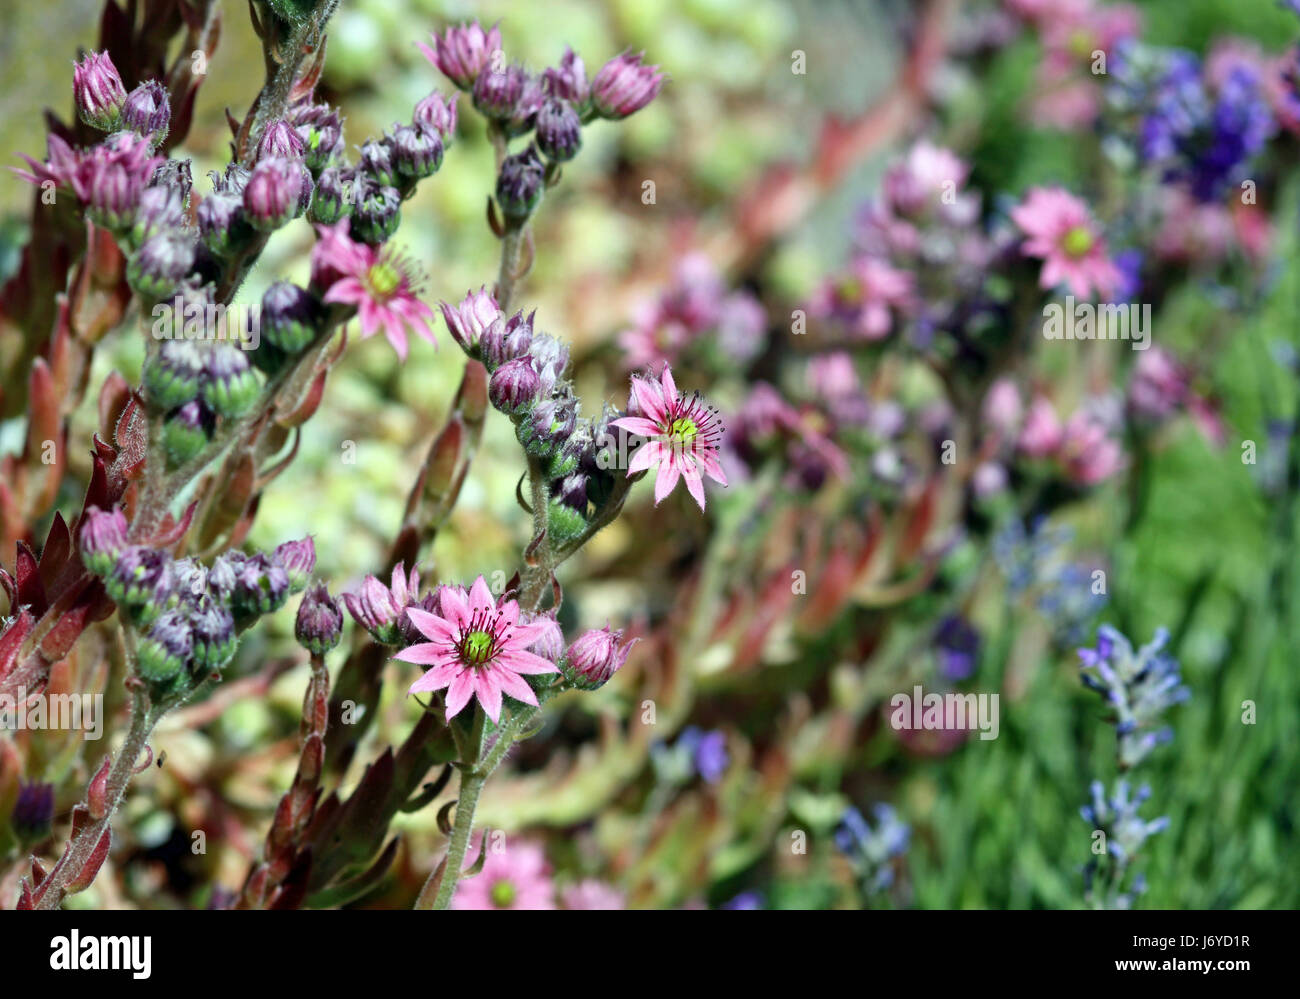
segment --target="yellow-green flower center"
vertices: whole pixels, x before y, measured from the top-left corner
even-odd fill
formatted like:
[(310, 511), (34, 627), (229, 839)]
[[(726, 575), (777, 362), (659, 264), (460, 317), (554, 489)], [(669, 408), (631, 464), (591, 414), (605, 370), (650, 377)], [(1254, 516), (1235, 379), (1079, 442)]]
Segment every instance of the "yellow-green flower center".
[(676, 419), (672, 422), (670, 429), (670, 436), (673, 441), (685, 444), (692, 442), (698, 434), (698, 428), (696, 424), (691, 418), (684, 416)]
[(846, 277), (837, 283), (836, 288), (837, 297), (844, 303), (848, 305), (859, 304), (863, 298), (864, 290), (861, 282), (853, 278)]
[(475, 666), (480, 665), (488, 659), (491, 653), (493, 644), (493, 637), (490, 633), (480, 630), (470, 632), (462, 641), (462, 655), (466, 662)]
[(1062, 247), (1068, 255), (1075, 257), (1080, 257), (1086, 254), (1093, 248), (1094, 238), (1091, 230), (1084, 226), (1077, 226), (1067, 232), (1062, 242)]
[(500, 880), (493, 884), (490, 893), (492, 903), (499, 908), (508, 908), (516, 898), (517, 892), (514, 884), (506, 880)]
[(369, 270), (367, 277), (370, 288), (375, 295), (380, 298), (386, 298), (392, 295), (402, 284), (402, 275), (399, 269), (387, 262), (381, 261), (373, 265)]

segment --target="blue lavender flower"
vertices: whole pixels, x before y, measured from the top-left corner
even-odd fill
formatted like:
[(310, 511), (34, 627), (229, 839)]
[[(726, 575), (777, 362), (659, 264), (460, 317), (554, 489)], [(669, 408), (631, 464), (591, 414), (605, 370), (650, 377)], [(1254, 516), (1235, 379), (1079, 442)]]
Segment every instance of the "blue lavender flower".
[(723, 776), (730, 762), (725, 733), (720, 730), (703, 730), (696, 726), (690, 726), (683, 730), (672, 747), (662, 742), (651, 748), (651, 762), (660, 778), (670, 784), (682, 784), (697, 776), (709, 783), (716, 783)]
[(893, 859), (902, 855), (907, 849), (910, 837), (910, 827), (898, 817), (896, 810), (888, 804), (879, 803), (871, 810), (876, 823), (873, 829), (857, 808), (849, 807), (844, 813), (834, 835), (836, 846), (852, 863), (863, 891), (867, 895), (876, 894), (890, 887), (894, 881)]
[(759, 910), (763, 908), (763, 897), (756, 891), (746, 891), (740, 893), (721, 907), (725, 910)]
[(1170, 823), (1167, 815), (1148, 821), (1138, 814), (1140, 808), (1151, 795), (1151, 786), (1144, 784), (1130, 798), (1130, 783), (1122, 779), (1117, 781), (1109, 798), (1101, 781), (1094, 781), (1091, 786), (1092, 801), (1080, 809), (1083, 820), (1105, 835), (1105, 854), (1094, 856), (1084, 870), (1085, 892), (1090, 904), (1100, 908), (1115, 909), (1131, 909), (1133, 901), (1145, 891), (1146, 883), (1144, 876), (1138, 873), (1129, 889), (1124, 888), (1125, 876), (1129, 867), (1148, 838), (1166, 829)]
[(1080, 649), (1081, 677), (1085, 685), (1101, 694), (1116, 713), (1115, 725), (1119, 739), (1118, 760), (1121, 769), (1128, 769), (1140, 763), (1158, 746), (1172, 740), (1172, 728), (1155, 727), (1164, 711), (1190, 697), (1190, 690), (1182, 683), (1177, 660), (1162, 651), (1169, 638), (1167, 629), (1158, 629), (1152, 641), (1135, 652), (1129, 640), (1114, 628), (1104, 625), (1099, 629), (1096, 649)]
[(1073, 533), (1065, 527), (1051, 525), (1041, 518), (1031, 523), (1028, 530), (1019, 519), (1012, 518), (994, 535), (992, 551), (1012, 597), (1028, 596), (1037, 611), (1051, 622), (1054, 641), (1065, 646), (1078, 645), (1089, 629), (1092, 621), (1108, 602), (1106, 593), (1093, 593), (1091, 567), (1069, 561), (1069, 546), (1073, 540)]
[(1193, 195), (1204, 202), (1217, 198), (1229, 184), (1238, 179), (1241, 171), (1266, 143), (1274, 129), (1274, 122), (1258, 71), (1245, 65), (1236, 65), (1221, 84), (1210, 119), (1207, 138), (1200, 147), (1189, 152), (1188, 178)]

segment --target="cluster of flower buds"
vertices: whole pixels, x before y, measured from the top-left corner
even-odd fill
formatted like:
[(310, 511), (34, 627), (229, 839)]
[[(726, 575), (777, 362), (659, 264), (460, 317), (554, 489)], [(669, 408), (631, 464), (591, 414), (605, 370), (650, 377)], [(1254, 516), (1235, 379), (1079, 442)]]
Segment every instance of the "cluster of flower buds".
[(146, 80), (128, 94), (118, 71), (107, 52), (90, 52), (74, 68), (74, 94), (80, 118), (88, 125), (103, 132), (128, 131), (143, 137), (154, 147), (166, 138), (170, 121), (170, 105), (166, 90), (158, 80)]
[(483, 362), (489, 372), (489, 397), (493, 405), (515, 423), (517, 437), (527, 452), (541, 462), (551, 483), (550, 529), (552, 541), (562, 543), (578, 536), (586, 527), (590, 503), (600, 506), (612, 488), (614, 481), (610, 460), (601, 460), (601, 450), (611, 440), (609, 411), (596, 421), (580, 416), (580, 402), (565, 374), (569, 358), (568, 347), (556, 338), (535, 328), (533, 315), (516, 314), (508, 318), (501, 313), (494, 298), (484, 289), (470, 293), (457, 307), (445, 302), (440, 307), (451, 335), (468, 355)]
[[(1142, 784), (1133, 794), (1128, 780), (1118, 779), (1113, 792), (1108, 797), (1103, 783), (1095, 780), (1090, 787), (1091, 802), (1081, 807), (1080, 813), (1092, 829), (1105, 833), (1105, 854), (1092, 856), (1084, 869), (1085, 893), (1093, 905), (1110, 909), (1128, 909), (1146, 890), (1145, 877), (1139, 873), (1133, 880), (1131, 887), (1125, 889), (1123, 873), (1149, 838), (1167, 828), (1170, 822), (1167, 815), (1148, 821), (1139, 815), (1139, 809), (1151, 795), (1150, 785)], [(1117, 873), (1099, 878), (1103, 865), (1118, 868)], [(1108, 895), (1098, 896), (1096, 889), (1100, 882)]]
[(1163, 651), (1169, 637), (1167, 629), (1158, 629), (1152, 641), (1135, 651), (1127, 638), (1114, 628), (1104, 625), (1099, 629), (1096, 649), (1079, 649), (1081, 677), (1085, 685), (1099, 693), (1116, 715), (1114, 720), (1119, 738), (1119, 760), (1121, 768), (1128, 769), (1144, 760), (1154, 749), (1172, 739), (1172, 730), (1167, 727), (1155, 727), (1169, 707), (1187, 700), (1191, 691), (1182, 683), (1178, 661)]
[(161, 339), (147, 359), (143, 374), (144, 395), (150, 406), (164, 414), (163, 439), (169, 464), (179, 466), (201, 454), (213, 436), (217, 418), (236, 419), (248, 412), (260, 395), (262, 387), (248, 352), (227, 341), (182, 339)]
[(536, 75), (520, 63), (506, 61), (498, 27), (485, 30), (477, 21), (452, 27), (433, 37), (434, 46), (420, 45), (421, 51), (455, 86), (470, 93), (473, 105), (507, 141), (532, 134), (532, 141), (523, 152), (504, 158), (497, 183), (496, 198), (508, 224), (518, 226), (536, 209), (548, 180), (554, 178), (560, 166), (576, 157), (582, 145), (582, 126), (597, 117), (619, 120), (648, 105), (661, 89), (666, 76), (655, 67), (643, 64), (641, 55), (625, 53), (610, 60), (589, 83), (582, 58), (567, 47), (559, 65)]
[(894, 861), (906, 852), (910, 838), (910, 827), (899, 818), (894, 808), (883, 802), (873, 808), (874, 826), (868, 822), (858, 809), (850, 807), (845, 811), (835, 833), (835, 845), (853, 866), (860, 886), (864, 894), (871, 895), (888, 889), (894, 880)]
[(343, 619), (339, 604), (330, 594), (323, 583), (308, 589), (301, 602), (295, 622), (295, 636), (299, 643), (314, 656), (320, 657), (338, 645), (341, 639)]
[(79, 529), (79, 543), (84, 564), (103, 579), (106, 590), (122, 614), (141, 632), (135, 669), (157, 698), (182, 697), (207, 675), (221, 670), (234, 654), (238, 634), (261, 616), (281, 607), (290, 595), (305, 588), (315, 565), (315, 549), (311, 538), (279, 545), (272, 554), (232, 551), (218, 557), (209, 568), (191, 558), (175, 559), (161, 549), (128, 543), (126, 519), (120, 510), (89, 509)]

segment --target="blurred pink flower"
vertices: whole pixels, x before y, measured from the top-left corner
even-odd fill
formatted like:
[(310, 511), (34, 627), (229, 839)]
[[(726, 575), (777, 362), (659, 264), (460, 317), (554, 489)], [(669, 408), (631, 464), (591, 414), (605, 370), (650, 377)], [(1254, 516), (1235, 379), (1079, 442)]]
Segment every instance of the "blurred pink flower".
[(654, 467), (658, 468), (655, 486), (656, 506), (676, 485), (679, 477), (684, 479), (689, 492), (703, 510), (706, 506), (701, 471), (724, 486), (728, 482), (717, 458), (723, 427), (716, 409), (706, 405), (697, 393), (689, 397), (677, 391), (669, 366), (665, 365), (660, 380), (634, 375), (631, 381), (632, 395), (629, 411), (635, 414), (612, 421), (613, 425), (648, 439), (636, 452), (629, 463), (628, 475)]
[(440, 611), (439, 615), (413, 606), (406, 608), (407, 619), (430, 641), (413, 645), (394, 656), (401, 661), (433, 666), (409, 687), (409, 694), (446, 689), (446, 717), (450, 720), (475, 697), (493, 723), (500, 720), (503, 693), (528, 705), (538, 705), (536, 695), (523, 676), (558, 672), (556, 665), (529, 651), (527, 647), (545, 636), (548, 624), (540, 620), (529, 623), (520, 623), (518, 603), (512, 600), (495, 601), (483, 577), (479, 576), (467, 595), (459, 587), (443, 586), (439, 591)]
[(1108, 435), (1106, 427), (1084, 408), (1073, 414), (1065, 426), (1058, 457), (1067, 478), (1079, 485), (1094, 485), (1113, 475), (1123, 466), (1123, 451), (1121, 445)]
[(551, 910), (555, 909), (550, 869), (541, 846), (531, 842), (507, 840), (501, 852), (496, 852), (480, 838), (480, 848), (488, 848), (482, 869), (476, 876), (458, 881), (451, 903), (453, 910), (490, 910), (505, 909), (528, 910)]
[(332, 226), (317, 225), (319, 238), (312, 252), (312, 281), (324, 290), (323, 302), (352, 305), (357, 308), (363, 339), (381, 330), (400, 358), (405, 361), (408, 352), (407, 331), (412, 330), (432, 344), (436, 341), (430, 324), (434, 316), (433, 310), (419, 299), (413, 263), (388, 246), (374, 247), (353, 241), (348, 234), (348, 220), (344, 219)]
[(596, 879), (585, 879), (580, 882), (564, 889), (561, 894), (563, 908), (569, 910), (622, 910), (626, 908), (624, 896), (621, 891)]
[(1139, 354), (1128, 388), (1128, 398), (1130, 406), (1137, 415), (1155, 421), (1166, 419), (1185, 401), (1188, 389), (1188, 376), (1184, 367), (1168, 352), (1157, 346), (1152, 346)]
[(1020, 450), (1029, 457), (1040, 458), (1050, 456), (1060, 445), (1063, 438), (1063, 428), (1050, 401), (1044, 397), (1038, 395), (1030, 404), (1017, 444)]
[(996, 380), (988, 390), (983, 404), (982, 417), (994, 431), (1005, 437), (1013, 435), (1019, 427), (1024, 408), (1018, 388), (1010, 378), (1004, 377)]
[(1030, 190), (1022, 203), (1011, 210), (1012, 221), (1028, 236), (1021, 250), (1028, 256), (1042, 258), (1044, 263), (1038, 284), (1047, 290), (1063, 283), (1070, 292), (1082, 299), (1108, 299), (1121, 280), (1120, 272), (1108, 255), (1097, 225), (1084, 202), (1058, 187), (1040, 188)]
[(884, 260), (872, 255), (861, 255), (852, 262), (849, 274), (842, 278), (828, 282), (816, 293), (810, 307), (814, 315), (837, 318), (849, 325), (850, 331), (861, 339), (875, 341), (886, 338), (894, 329), (893, 311), (910, 305), (912, 297), (913, 277), (910, 273), (896, 269)]

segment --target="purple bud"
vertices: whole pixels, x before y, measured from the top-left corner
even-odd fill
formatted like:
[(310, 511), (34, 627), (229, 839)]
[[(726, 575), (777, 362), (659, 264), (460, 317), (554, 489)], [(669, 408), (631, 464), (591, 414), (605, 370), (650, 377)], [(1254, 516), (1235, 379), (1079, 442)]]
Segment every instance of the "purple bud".
[(207, 349), (201, 390), (203, 401), (214, 411), (225, 418), (235, 418), (247, 412), (256, 401), (261, 392), (261, 386), (245, 351), (229, 343), (214, 343)]
[(192, 654), (193, 639), (191, 625), (185, 613), (178, 610), (169, 610), (159, 616), (139, 644), (135, 667), (139, 675), (153, 686), (156, 691), (170, 691), (189, 664)]
[(367, 575), (357, 593), (341, 595), (344, 605), (355, 621), (363, 627), (381, 644), (398, 644), (401, 637), (400, 622), (403, 617), (404, 605), (398, 601), (390, 589), (372, 575)]
[(398, 125), (389, 137), (392, 153), (392, 163), (398, 177), (403, 181), (410, 183), (429, 177), (439, 169), (443, 158), (443, 147), (441, 138), (435, 130), (419, 129), (410, 126)]
[(660, 90), (667, 77), (655, 66), (642, 64), (643, 53), (635, 54), (625, 52), (607, 62), (597, 74), (591, 88), (592, 105), (598, 114), (609, 119), (625, 118), (650, 103)]
[(169, 595), (167, 589), (170, 580), (168, 569), (170, 560), (164, 552), (149, 547), (136, 545), (124, 548), (120, 553), (116, 563), (104, 582), (110, 597), (118, 604), (136, 612), (139, 619), (148, 621), (155, 617)]
[(501, 51), (501, 38), (499, 29), (495, 26), (486, 32), (478, 22), (449, 27), (442, 36), (434, 35), (435, 49), (420, 43), (419, 48), (425, 56), (445, 74), (452, 83), (462, 90), (471, 88), (482, 71), (494, 60), (494, 53)]
[(398, 181), (393, 159), (393, 151), (390, 142), (370, 139), (361, 148), (357, 171), (366, 175), (374, 184), (385, 187), (391, 187)]
[(231, 594), (232, 611), (237, 622), (244, 621), (272, 612), (284, 604), (289, 594), (290, 584), (286, 570), (261, 553), (248, 557), (235, 567), (235, 584)]
[(89, 570), (103, 576), (112, 570), (127, 542), (128, 523), (122, 511), (115, 506), (111, 511), (105, 511), (97, 507), (92, 507), (87, 510), (80, 525), (79, 536), (82, 561)]
[(243, 192), (243, 206), (246, 217), (253, 227), (264, 232), (270, 232), (281, 227), (300, 213), (305, 207), (310, 197), (311, 180), (304, 166), (298, 161), (281, 158), (273, 158), (259, 161), (249, 178)]
[(533, 129), (539, 112), (545, 100), (545, 94), (539, 79), (529, 74), (525, 76), (521, 91), (512, 108), (509, 115), (500, 125), (508, 138), (522, 135)]
[(268, 342), (288, 355), (297, 355), (315, 340), (323, 317), (320, 303), (309, 292), (290, 282), (280, 281), (272, 284), (264, 294), (261, 304), (262, 331)]
[(379, 186), (366, 181), (360, 198), (353, 208), (350, 235), (355, 239), (373, 246), (383, 243), (397, 231), (401, 220), (401, 195), (397, 189), (389, 186)]
[(170, 185), (158, 185), (145, 188), (139, 195), (130, 237), (137, 246), (151, 236), (170, 229), (183, 228), (185, 221), (184, 195), (178, 187)]
[(331, 226), (349, 213), (350, 207), (347, 195), (349, 187), (353, 182), (352, 171), (336, 167), (329, 167), (319, 172), (310, 208), (310, 217), (313, 222)]
[(163, 442), (169, 467), (177, 468), (197, 457), (206, 447), (212, 437), (215, 426), (214, 414), (197, 398), (168, 413), (163, 425)]
[(493, 405), (506, 414), (518, 413), (530, 406), (536, 399), (540, 381), (532, 366), (531, 359), (526, 356), (509, 361), (496, 368), (491, 376), (489, 384), (489, 395)]
[(466, 297), (457, 307), (443, 301), (440, 307), (445, 321), (452, 336), (466, 353), (475, 353), (485, 332), (502, 314), (493, 296), (481, 287), (478, 292), (468, 292)]
[(28, 847), (33, 846), (47, 838), (51, 834), (55, 808), (55, 786), (51, 783), (34, 782), (30, 783), (20, 782), (10, 819), (11, 828), (21, 843)]
[(248, 170), (234, 163), (229, 163), (221, 175), (214, 171), (209, 171), (208, 176), (212, 184), (214, 191), (242, 195), (250, 175)]
[(195, 212), (200, 234), (205, 246), (217, 256), (230, 256), (243, 245), (250, 231), (244, 219), (242, 195), (236, 193), (217, 191), (200, 202)]
[(561, 503), (585, 515), (588, 507), (588, 496), (587, 492), (588, 476), (581, 472), (572, 472), (563, 478), (557, 492), (557, 497)]
[(540, 202), (544, 188), (545, 167), (534, 146), (530, 146), (521, 153), (504, 158), (496, 188), (497, 201), (507, 219), (518, 222), (527, 218)]
[(556, 162), (567, 162), (577, 154), (581, 145), (581, 122), (578, 114), (567, 101), (551, 97), (543, 106), (536, 118), (536, 140), (538, 147), (547, 158)]
[(269, 124), (264, 130), (257, 147), (256, 162), (275, 158), (293, 160), (302, 159), (305, 149), (304, 140), (286, 120), (278, 120)]
[(510, 360), (527, 354), (532, 341), (532, 326), (535, 311), (525, 318), (520, 311), (508, 320), (499, 319), (495, 321), (484, 331), (479, 344), (484, 363), (490, 368), (494, 368)]
[(104, 162), (96, 165), (90, 185), (87, 208), (92, 221), (103, 228), (119, 232), (130, 228), (134, 223), (139, 200), (144, 190), (141, 178), (121, 164), (113, 162)]
[(556, 338), (544, 333), (535, 333), (532, 338), (529, 351), (541, 382), (540, 392), (544, 395), (550, 395), (555, 385), (567, 366), (569, 358), (568, 347)]
[(568, 101), (580, 113), (584, 112), (590, 99), (591, 89), (587, 79), (583, 60), (567, 46), (558, 68), (549, 68), (544, 71), (544, 86), (548, 95)]
[(420, 129), (436, 132), (445, 147), (450, 144), (456, 130), (458, 113), (456, 96), (444, 98), (439, 92), (434, 92), (423, 99), (416, 105), (413, 117), (413, 124)]
[(166, 137), (170, 122), (170, 108), (167, 91), (158, 80), (148, 80), (133, 89), (127, 97), (121, 109), (121, 125), (157, 145)]
[(147, 358), (143, 374), (143, 385), (147, 401), (158, 410), (171, 410), (198, 397), (205, 358), (205, 350), (193, 341), (182, 339), (160, 340), (155, 351)]
[(473, 84), (472, 99), (475, 108), (484, 116), (499, 122), (508, 120), (513, 116), (517, 103), (523, 95), (528, 78), (527, 71), (519, 63), (513, 63), (499, 70), (489, 67), (479, 74)]
[(171, 296), (194, 268), (196, 245), (191, 237), (180, 231), (167, 231), (151, 237), (143, 243), (129, 261), (127, 273), (131, 285), (142, 297), (158, 300)]
[(307, 167), (316, 175), (331, 165), (343, 152), (343, 138), (342, 123), (336, 109), (328, 105), (304, 105), (293, 111), (292, 124), (302, 144), (301, 154)]
[(305, 588), (315, 567), (316, 555), (313, 539), (309, 536), (302, 539), (283, 543), (275, 549), (272, 558), (284, 568), (288, 575), (290, 592), (295, 594)]
[(102, 131), (111, 131), (115, 126), (126, 97), (124, 85), (118, 72), (107, 52), (90, 52), (74, 69), (74, 91), (79, 114), (83, 122)]
[(603, 686), (625, 663), (636, 639), (619, 646), (624, 634), (622, 630), (612, 632), (607, 625), (604, 629), (587, 631), (572, 643), (567, 652), (568, 665), (572, 675), (572, 682), (584, 689), (593, 690)]
[(315, 656), (322, 656), (338, 645), (341, 638), (343, 619), (338, 603), (332, 598), (323, 583), (307, 590), (300, 605), (295, 622), (295, 636), (300, 644)]
[[(203, 670), (220, 670), (230, 659), (236, 649), (235, 624), (230, 611), (210, 595), (204, 595), (190, 613), (190, 621), (192, 632), (192, 654), (194, 665)], [(212, 575), (211, 571), (208, 577), (210, 586)]]

